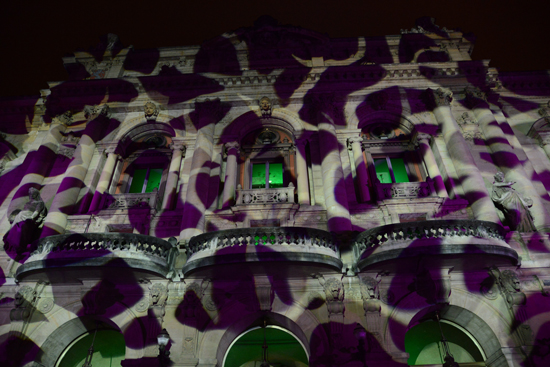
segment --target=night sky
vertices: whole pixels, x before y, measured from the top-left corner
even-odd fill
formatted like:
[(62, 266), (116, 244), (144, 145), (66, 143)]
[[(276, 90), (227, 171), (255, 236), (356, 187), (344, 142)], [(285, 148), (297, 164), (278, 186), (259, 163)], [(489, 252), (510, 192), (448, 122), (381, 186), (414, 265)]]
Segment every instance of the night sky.
[(474, 60), (491, 59), (491, 65), (505, 71), (543, 70), (550, 69), (550, 1), (531, 0), (519, 1), (500, 0), (450, 1), (388, 0), (374, 3), (370, 1), (239, 1), (235, 2), (225, 1), (133, 1), (101, 0), (80, 2), (24, 0), (4, 2), (0, 24), (1, 48), (0, 97), (38, 94), (40, 89), (48, 88), (47, 81), (67, 80), (61, 58), (65, 55), (97, 45), (99, 36), (110, 32), (118, 35), (124, 46), (132, 45), (137, 49), (174, 46), (197, 45), (225, 32), (253, 25), (254, 20), (264, 14), (270, 15), (284, 25), (288, 24), (328, 34), (331, 38), (366, 36), (398, 35), (401, 29), (412, 29), (416, 18), (426, 15), (436, 17), (436, 25), (475, 34), (477, 39), (473, 55)]

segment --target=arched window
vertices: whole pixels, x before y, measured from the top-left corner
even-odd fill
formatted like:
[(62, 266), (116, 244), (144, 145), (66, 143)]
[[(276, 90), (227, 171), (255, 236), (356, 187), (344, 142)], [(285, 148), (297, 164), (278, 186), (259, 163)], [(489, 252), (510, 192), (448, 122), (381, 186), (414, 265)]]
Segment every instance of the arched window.
[(241, 141), (241, 152), (239, 170), (237, 205), (261, 203), (291, 203), (295, 202), (296, 171), (295, 149), (293, 142), (293, 136), (287, 131), (279, 127), (267, 126), (246, 135)]
[(292, 334), (286, 330), (277, 326), (268, 325), (265, 327), (255, 327), (245, 332), (235, 339), (229, 348), (224, 359), (223, 367), (251, 367), (260, 366), (264, 358), (264, 350), (266, 351), (265, 357), (270, 366), (285, 366), (304, 367), (308, 366), (308, 357), (304, 348), (298, 339)]
[(121, 366), (121, 361), (125, 359), (125, 345), (124, 336), (116, 330), (98, 330), (94, 339), (94, 331), (84, 334), (75, 340), (64, 350), (55, 365), (57, 367), (81, 367), (84, 363), (88, 355), (93, 340), (93, 353), (91, 363), (94, 366)]
[(442, 333), (446, 340), (453, 358), (459, 365), (464, 364), (468, 366), (485, 366), (484, 359), (484, 355), (476, 340), (465, 330), (459, 326), (449, 321), (445, 320), (440, 321), (441, 330), (439, 329), (438, 322), (430, 320), (421, 323), (410, 329), (405, 336), (405, 347), (406, 351), (409, 355), (408, 366), (433, 365), (442, 365), (445, 361), (446, 352), (442, 340)]

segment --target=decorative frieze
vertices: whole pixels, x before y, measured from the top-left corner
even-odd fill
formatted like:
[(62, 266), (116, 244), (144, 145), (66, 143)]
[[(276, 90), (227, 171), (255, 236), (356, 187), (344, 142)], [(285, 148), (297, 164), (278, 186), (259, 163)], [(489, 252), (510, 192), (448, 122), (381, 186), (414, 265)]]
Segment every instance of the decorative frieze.
[(242, 189), (239, 184), (237, 188), (237, 198), (236, 205), (265, 204), (295, 203), (294, 196), (294, 192), (295, 188), (293, 184), (289, 182), (289, 186), (285, 188), (274, 188), (252, 189)]
[(424, 182), (394, 183), (375, 183), (378, 200), (383, 200), (401, 198), (421, 198), (433, 196), (435, 192), (432, 179)]

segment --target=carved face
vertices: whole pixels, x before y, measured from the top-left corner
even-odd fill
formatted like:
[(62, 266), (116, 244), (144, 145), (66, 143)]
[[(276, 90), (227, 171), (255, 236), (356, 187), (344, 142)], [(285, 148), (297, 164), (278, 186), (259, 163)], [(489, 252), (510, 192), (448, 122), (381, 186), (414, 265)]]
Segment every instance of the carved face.
[(501, 172), (497, 172), (494, 177), (495, 181), (498, 182), (503, 182), (504, 180), (504, 174)]
[(271, 109), (271, 104), (269, 98), (265, 97), (263, 97), (260, 101), (260, 109), (264, 111), (267, 111)]
[(36, 200), (40, 197), (40, 193), (37, 189), (33, 188), (29, 188), (28, 195), (29, 193), (29, 198), (32, 202), (32, 200)]
[(153, 116), (154, 115), (156, 111), (156, 107), (153, 103), (149, 102), (145, 104), (144, 108), (144, 112), (147, 117)]

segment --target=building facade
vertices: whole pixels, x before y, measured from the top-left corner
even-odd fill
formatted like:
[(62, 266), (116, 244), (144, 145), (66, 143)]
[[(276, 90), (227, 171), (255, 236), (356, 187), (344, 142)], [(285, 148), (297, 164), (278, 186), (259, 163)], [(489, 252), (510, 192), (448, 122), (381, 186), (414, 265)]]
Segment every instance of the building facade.
[[(4, 249), (0, 251), (0, 342), (5, 366), (220, 366), (383, 366), (428, 365), (499, 366), (541, 366), (550, 363), (550, 243), (547, 232), (550, 227), (550, 78), (548, 72), (499, 73), (487, 60), (472, 61), (473, 39), (466, 34), (437, 26), (430, 17), (417, 20), (417, 26), (396, 36), (337, 39), (262, 17), (251, 27), (230, 32), (197, 46), (139, 50), (124, 46), (110, 33), (94, 48), (63, 58), (69, 80), (52, 83), (36, 97), (1, 100), (0, 227)], [(168, 337), (168, 345), (159, 347), (158, 335)]]

